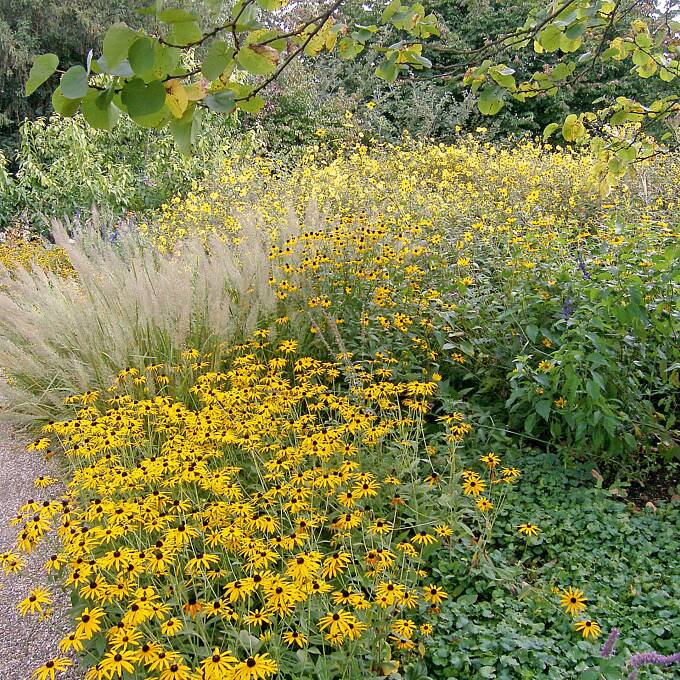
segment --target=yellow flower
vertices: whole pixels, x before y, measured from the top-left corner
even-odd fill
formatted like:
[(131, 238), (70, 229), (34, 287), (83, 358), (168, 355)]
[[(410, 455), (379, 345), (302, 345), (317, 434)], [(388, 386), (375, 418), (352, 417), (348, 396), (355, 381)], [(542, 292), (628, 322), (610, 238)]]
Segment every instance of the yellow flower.
[(68, 659), (64, 657), (55, 658), (48, 661), (33, 671), (32, 678), (39, 680), (55, 680), (55, 674), (62, 672), (72, 665), (72, 662)]
[(587, 639), (589, 637), (595, 638), (600, 635), (601, 629), (598, 623), (589, 619), (575, 622), (575, 629), (581, 633), (583, 637)]
[(432, 585), (423, 587), (423, 597), (428, 604), (435, 605), (439, 605), (443, 600), (448, 598), (448, 596), (444, 590), (439, 586)]
[(472, 477), (463, 480), (463, 488), (465, 495), (477, 496), (481, 493), (486, 489), (486, 482), (478, 477)]
[(518, 525), (517, 529), (519, 533), (529, 537), (533, 536), (537, 536), (541, 529), (536, 525), (529, 523), (525, 523)]
[(230, 672), (230, 680), (263, 680), (276, 674), (278, 670), (278, 664), (270, 657), (268, 653), (263, 653), (248, 657), (246, 660), (237, 663)]
[(303, 648), (307, 646), (308, 642), (307, 636), (300, 632), (296, 630), (290, 631), (285, 631), (282, 636), (283, 641), (290, 647)]
[(42, 615), (46, 612), (42, 606), (51, 604), (52, 600), (49, 592), (41, 587), (39, 587), (32, 590), (27, 598), (21, 601), (17, 606), (22, 616), (36, 613)]
[(584, 594), (581, 590), (569, 587), (560, 594), (560, 604), (569, 615), (576, 616), (586, 609), (586, 601)]

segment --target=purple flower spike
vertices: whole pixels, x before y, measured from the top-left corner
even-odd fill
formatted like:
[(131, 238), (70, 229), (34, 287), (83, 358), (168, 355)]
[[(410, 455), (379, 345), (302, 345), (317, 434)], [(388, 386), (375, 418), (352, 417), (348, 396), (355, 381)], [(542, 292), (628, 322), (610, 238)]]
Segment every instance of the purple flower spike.
[(638, 675), (638, 668), (645, 665), (669, 666), (680, 662), (680, 652), (670, 655), (665, 656), (656, 652), (646, 652), (642, 653), (637, 653), (632, 656), (629, 661), (629, 666), (634, 670), (628, 675), (628, 680), (636, 680)]
[(601, 658), (609, 658), (611, 657), (617, 640), (620, 634), (620, 630), (614, 627), (611, 631), (600, 652)]

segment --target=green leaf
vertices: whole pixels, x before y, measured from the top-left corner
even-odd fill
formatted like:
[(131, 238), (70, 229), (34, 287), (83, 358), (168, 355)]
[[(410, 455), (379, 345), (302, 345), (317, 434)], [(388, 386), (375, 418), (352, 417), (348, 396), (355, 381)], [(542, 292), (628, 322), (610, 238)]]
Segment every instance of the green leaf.
[(272, 73), (276, 68), (276, 64), (268, 54), (260, 54), (251, 47), (243, 47), (236, 53), (236, 60), (243, 69), (254, 75), (267, 75)]
[(146, 37), (140, 37), (133, 42), (128, 51), (128, 59), (130, 66), (135, 74), (140, 75), (145, 74), (153, 68), (155, 63), (155, 46), (153, 41)]
[(578, 38), (571, 40), (565, 35), (561, 36), (559, 47), (563, 52), (568, 53), (574, 52), (580, 48), (582, 44), (582, 38)]
[(75, 65), (68, 69), (61, 78), (60, 85), (63, 96), (69, 99), (81, 99), (88, 93), (88, 80), (87, 73), (84, 67), (80, 65)]
[(106, 91), (101, 93), (94, 89), (90, 89), (87, 95), (83, 100), (81, 106), (82, 113), (86, 120), (93, 128), (109, 130), (115, 126), (119, 116), (119, 110), (111, 101), (112, 92)]
[(264, 99), (258, 96), (255, 96), (239, 102), (238, 103), (239, 108), (245, 112), (253, 114), (259, 112), (263, 107), (265, 103)]
[(163, 82), (156, 80), (147, 84), (138, 77), (126, 83), (122, 91), (121, 100), (126, 107), (129, 115), (133, 118), (147, 116), (161, 110), (165, 103), (166, 92)]
[(675, 74), (667, 70), (666, 68), (662, 67), (659, 72), (659, 76), (662, 81), (666, 82), (670, 82), (675, 78)]
[(199, 117), (194, 116), (194, 107), (190, 107), (181, 119), (172, 121), (169, 128), (174, 140), (182, 154), (186, 156), (190, 155), (195, 131)]
[(209, 95), (205, 98), (205, 103), (210, 110), (221, 113), (230, 113), (235, 109), (236, 105), (234, 92), (230, 90), (223, 90), (225, 91), (216, 92)]
[(516, 85), (515, 83), (515, 79), (512, 74), (514, 74), (515, 70), (504, 65), (500, 64), (490, 68), (488, 72), (492, 79), (500, 86), (507, 89), (514, 89)]
[(494, 115), (499, 112), (504, 105), (502, 91), (497, 87), (491, 87), (487, 85), (483, 89), (477, 103), (479, 111), (484, 115)]
[(339, 42), (338, 49), (340, 57), (345, 60), (353, 59), (365, 49), (363, 45), (359, 43), (350, 37), (344, 37)]
[(216, 40), (211, 43), (208, 49), (202, 65), (202, 72), (206, 79), (211, 80), (215, 80), (222, 74), (234, 57), (234, 50), (222, 41)]
[(562, 135), (566, 141), (575, 141), (584, 135), (585, 129), (583, 125), (579, 120), (577, 114), (571, 114), (566, 117), (562, 127)]
[(388, 6), (384, 9), (382, 14), (380, 18), (381, 23), (385, 23), (389, 21), (401, 8), (401, 0), (391, 0)]
[(239, 16), (235, 27), (236, 33), (245, 31), (254, 30), (262, 27), (257, 20), (259, 13), (259, 8), (255, 3), (248, 5), (243, 9), (243, 3), (242, 1), (235, 4), (232, 9), (232, 16), (234, 17)]
[(399, 72), (399, 68), (396, 63), (396, 56), (393, 55), (382, 62), (376, 70), (376, 76), (391, 84), (395, 82)]
[(545, 141), (551, 137), (552, 135), (560, 126), (558, 123), (549, 123), (545, 128), (543, 132), (543, 140)]
[(554, 80), (561, 80), (565, 79), (573, 73), (577, 65), (573, 62), (561, 62), (554, 67), (551, 75)]
[(59, 63), (59, 58), (54, 53), (50, 53), (36, 56), (30, 71), (28, 79), (25, 86), (25, 92), (26, 96), (30, 96), (37, 88), (45, 82), (53, 75), (57, 68)]
[(539, 34), (538, 41), (545, 51), (550, 52), (556, 52), (560, 47), (560, 42), (563, 35), (561, 29), (557, 26), (553, 24), (550, 24)]
[(161, 22), (169, 24), (192, 22), (196, 22), (198, 18), (195, 14), (183, 9), (177, 8), (172, 8), (163, 11), (158, 14), (158, 17)]
[(283, 6), (283, 0), (256, 0), (257, 4), (264, 10), (271, 11), (279, 9)]
[(167, 42), (171, 45), (178, 46), (185, 46), (196, 43), (203, 38), (203, 34), (197, 22), (193, 21), (186, 21), (172, 24), (172, 29), (167, 38)]
[(574, 40), (581, 37), (588, 27), (588, 21), (577, 21), (568, 27), (565, 31), (566, 37), (570, 40)]
[(128, 51), (133, 42), (138, 38), (137, 34), (124, 23), (120, 22), (112, 25), (107, 31), (103, 43), (103, 55), (106, 59), (106, 63), (109, 69), (115, 68), (119, 64), (127, 57)]
[(71, 117), (77, 112), (80, 105), (80, 100), (69, 99), (64, 96), (61, 90), (61, 87), (57, 87), (53, 93), (51, 99), (54, 110), (59, 114), (66, 117)]
[(547, 421), (549, 417), (551, 410), (551, 400), (541, 400), (535, 403), (535, 408), (536, 412), (545, 420)]

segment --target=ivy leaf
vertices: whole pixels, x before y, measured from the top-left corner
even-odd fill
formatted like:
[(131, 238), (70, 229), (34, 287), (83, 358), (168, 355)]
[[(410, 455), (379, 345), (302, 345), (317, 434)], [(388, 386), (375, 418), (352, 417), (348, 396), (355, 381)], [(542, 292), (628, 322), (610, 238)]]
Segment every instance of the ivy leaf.
[(103, 55), (106, 59), (106, 63), (109, 69), (115, 68), (119, 64), (127, 57), (128, 51), (133, 42), (137, 39), (138, 35), (123, 22), (114, 23), (107, 31), (103, 43)]
[(50, 53), (36, 56), (30, 71), (28, 79), (25, 86), (25, 92), (26, 96), (30, 96), (37, 88), (45, 82), (53, 75), (57, 68), (59, 63), (59, 58), (54, 53)]
[(68, 69), (61, 78), (60, 85), (63, 96), (69, 99), (81, 99), (88, 93), (88, 80), (87, 73), (84, 67), (80, 65), (75, 65)]

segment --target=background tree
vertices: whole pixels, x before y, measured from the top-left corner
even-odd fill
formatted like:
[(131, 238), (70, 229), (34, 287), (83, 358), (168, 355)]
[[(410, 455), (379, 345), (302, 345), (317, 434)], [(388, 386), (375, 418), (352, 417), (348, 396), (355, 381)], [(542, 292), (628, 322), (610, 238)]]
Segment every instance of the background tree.
[[(530, 6), (524, 25), (503, 31), (503, 22), (493, 21), (494, 34), (464, 39), (449, 30), (447, 43), (430, 46), (429, 39), (446, 33), (439, 18), (419, 3), (402, 4), (401, 0), (362, 3), (366, 23), (343, 21), (342, 8), (349, 16), (352, 5), (346, 0), (307, 4), (282, 0), (240, 0), (232, 6), (216, 0), (207, 1), (208, 14), (181, 8), (165, 8), (159, 0), (142, 12), (153, 28), (139, 31), (119, 21), (107, 30), (100, 59), (88, 53), (86, 65), (60, 69), (58, 55), (46, 53), (35, 60), (25, 90), (30, 95), (58, 70), (62, 75), (51, 101), (61, 115), (72, 115), (80, 110), (92, 127), (110, 129), (122, 111), (144, 128), (169, 128), (182, 152), (188, 153), (199, 129), (203, 110), (256, 113), (263, 108), (267, 91), (295, 59), (337, 51), (340, 58), (350, 60), (368, 52), (378, 77), (391, 84), (420, 71), (431, 71), (427, 76), (448, 84), (463, 83), (475, 96), (478, 110), (484, 116), (496, 116), (510, 101), (535, 102), (564, 92), (571, 98), (578, 86), (601, 74), (601, 64), (632, 70), (639, 79), (657, 78), (665, 84), (659, 97), (645, 102), (616, 92), (615, 101), (590, 100), (586, 111), (571, 110), (563, 121), (549, 123), (544, 133), (546, 138), (559, 130), (565, 143), (589, 143), (601, 158), (605, 192), (637, 159), (648, 157), (678, 143), (676, 119), (680, 111), (678, 87), (680, 40), (679, 5), (671, 3), (660, 9), (638, 0), (567, 0)], [(433, 67), (427, 49), (445, 57)], [(307, 7), (306, 17), (298, 13)]]
[(65, 68), (84, 62), (90, 49), (100, 50), (103, 36), (110, 24), (117, 21), (125, 21), (136, 27), (141, 25), (141, 17), (133, 11), (141, 5), (140, 0), (122, 0), (118, 3), (107, 0), (0, 0), (0, 143), (6, 146), (15, 143), (19, 124), (26, 118), (32, 119), (51, 112), (50, 92), (46, 88), (38, 90), (26, 98), (24, 88), (35, 56), (44, 52), (55, 53)]

